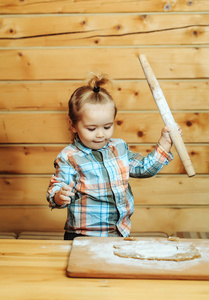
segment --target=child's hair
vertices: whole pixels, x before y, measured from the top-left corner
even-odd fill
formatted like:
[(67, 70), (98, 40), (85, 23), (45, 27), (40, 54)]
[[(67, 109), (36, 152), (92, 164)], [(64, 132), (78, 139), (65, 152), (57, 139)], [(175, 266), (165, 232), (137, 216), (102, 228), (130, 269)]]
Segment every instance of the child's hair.
[(72, 125), (77, 125), (75, 124), (79, 121), (80, 115), (79, 113), (84, 104), (88, 103), (95, 104), (104, 104), (110, 102), (114, 103), (115, 111), (115, 117), (117, 113), (117, 109), (115, 105), (114, 101), (112, 97), (107, 91), (106, 89), (101, 87), (103, 85), (107, 83), (112, 83), (112, 80), (105, 74), (96, 74), (92, 72), (91, 72), (87, 81), (87, 85), (77, 88), (73, 93), (68, 103), (69, 112), (68, 113), (70, 119), (72, 123)]

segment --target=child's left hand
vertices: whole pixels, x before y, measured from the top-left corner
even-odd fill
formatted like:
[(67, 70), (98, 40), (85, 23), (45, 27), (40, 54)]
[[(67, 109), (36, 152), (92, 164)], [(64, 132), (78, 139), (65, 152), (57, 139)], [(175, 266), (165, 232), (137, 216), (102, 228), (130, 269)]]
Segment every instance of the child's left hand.
[[(169, 127), (165, 126), (162, 130), (161, 132), (161, 136), (158, 142), (164, 149), (165, 151), (170, 152), (170, 150), (172, 146), (173, 142), (171, 138), (169, 133), (170, 131)], [(181, 136), (182, 136), (182, 131), (181, 127), (177, 124), (178, 130)]]

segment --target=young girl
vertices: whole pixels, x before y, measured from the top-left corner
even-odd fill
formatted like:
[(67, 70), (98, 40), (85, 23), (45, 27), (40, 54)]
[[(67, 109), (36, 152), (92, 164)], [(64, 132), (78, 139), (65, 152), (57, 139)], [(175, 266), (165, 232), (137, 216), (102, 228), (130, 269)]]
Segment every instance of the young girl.
[(72, 239), (78, 236), (129, 236), (131, 225), (130, 218), (134, 211), (134, 202), (132, 192), (129, 183), (129, 176), (139, 178), (149, 177), (153, 176), (172, 160), (172, 154), (169, 153), (172, 143), (169, 134), (169, 128), (165, 127), (162, 131), (159, 141), (154, 150), (145, 157), (138, 153), (134, 153), (129, 150), (126, 142), (120, 139), (113, 139), (114, 121), (117, 111), (115, 104), (110, 94), (101, 86), (109, 82), (108, 76), (103, 75), (99, 75), (92, 74), (87, 86), (83, 86), (75, 90), (69, 101), (69, 117), (72, 131), (75, 137), (73, 142), (63, 149), (57, 157), (54, 164), (56, 169), (55, 173), (51, 179), (47, 193), (47, 197), (50, 207), (55, 208), (63, 208), (67, 207), (67, 220), (65, 226), (65, 239)]

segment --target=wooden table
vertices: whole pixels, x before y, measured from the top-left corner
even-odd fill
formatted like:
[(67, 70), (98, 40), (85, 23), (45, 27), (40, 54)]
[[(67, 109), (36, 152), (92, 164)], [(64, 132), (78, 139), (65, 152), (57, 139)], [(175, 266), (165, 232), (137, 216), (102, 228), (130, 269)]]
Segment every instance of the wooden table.
[(65, 273), (71, 248), (71, 241), (45, 240), (0, 240), (0, 299), (31, 300), (45, 299), (55, 300), (69, 299), (72, 300), (82, 300), (87, 299), (94, 300), (107, 300), (111, 299), (118, 300), (142, 299), (146, 300), (155, 299), (165, 300), (182, 299), (196, 300), (209, 299), (209, 281), (161, 280), (101, 279), (84, 279), (68, 278)]

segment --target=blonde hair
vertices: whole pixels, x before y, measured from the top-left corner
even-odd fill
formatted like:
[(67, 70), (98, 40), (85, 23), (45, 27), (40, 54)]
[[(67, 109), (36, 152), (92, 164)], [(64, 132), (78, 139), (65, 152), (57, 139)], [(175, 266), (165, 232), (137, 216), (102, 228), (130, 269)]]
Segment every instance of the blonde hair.
[(110, 102), (114, 103), (115, 111), (115, 117), (117, 113), (117, 109), (115, 105), (114, 101), (112, 97), (105, 88), (101, 87), (103, 85), (110, 83), (112, 83), (112, 80), (105, 74), (98, 74), (91, 72), (88, 77), (87, 80), (87, 85), (77, 88), (73, 93), (68, 103), (68, 107), (69, 109), (68, 114), (70, 119), (72, 123), (72, 125), (76, 125), (80, 118), (80, 114), (79, 113), (84, 104), (88, 103), (95, 104), (104, 104)]

